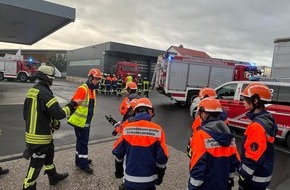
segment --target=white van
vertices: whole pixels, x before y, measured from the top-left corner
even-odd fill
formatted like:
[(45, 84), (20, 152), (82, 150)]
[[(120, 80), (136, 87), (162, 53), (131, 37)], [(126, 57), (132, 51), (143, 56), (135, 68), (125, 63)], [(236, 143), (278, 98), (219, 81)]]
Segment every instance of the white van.
[[(231, 81), (233, 82), (228, 82), (220, 86), (215, 89), (219, 99), (224, 109), (228, 115), (229, 124), (231, 127), (245, 129), (251, 121), (245, 114), (249, 111), (244, 108), (244, 104), (241, 98), (241, 93), (245, 88), (249, 84), (257, 81)], [(258, 81), (267, 85), (271, 89), (272, 93), (272, 102), (266, 105), (266, 110), (270, 112), (274, 117), (277, 123), (278, 127), (278, 133), (276, 137), (281, 139), (285, 141), (288, 147), (290, 147), (290, 83)], [(191, 110), (191, 116), (196, 109), (192, 105)]]

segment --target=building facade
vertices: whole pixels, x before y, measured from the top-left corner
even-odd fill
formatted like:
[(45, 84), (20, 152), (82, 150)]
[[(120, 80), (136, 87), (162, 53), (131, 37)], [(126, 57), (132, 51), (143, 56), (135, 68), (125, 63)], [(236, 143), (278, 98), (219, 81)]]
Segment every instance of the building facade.
[(67, 52), (68, 65), (67, 70), (67, 80), (72, 81), (78, 81), (78, 78), (87, 78), (88, 71), (92, 68), (99, 68), (102, 72), (112, 74), (116, 74), (117, 68), (117, 62), (122, 61), (130, 62), (134, 62), (138, 63), (139, 69), (139, 73), (144, 77), (151, 79), (154, 71), (155, 65), (157, 61), (158, 56), (163, 54), (164, 51), (153, 49), (130, 45), (113, 42), (108, 42), (100, 44), (73, 50)]

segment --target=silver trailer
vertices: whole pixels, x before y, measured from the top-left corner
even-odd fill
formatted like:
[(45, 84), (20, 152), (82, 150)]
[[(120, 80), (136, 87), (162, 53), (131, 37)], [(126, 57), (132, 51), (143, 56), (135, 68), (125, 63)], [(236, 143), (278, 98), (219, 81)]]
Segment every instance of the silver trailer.
[(290, 37), (286, 38), (278, 38), (274, 40), (274, 47), (272, 65), (271, 74), (271, 78), (280, 81), (286, 82), (290, 82)]

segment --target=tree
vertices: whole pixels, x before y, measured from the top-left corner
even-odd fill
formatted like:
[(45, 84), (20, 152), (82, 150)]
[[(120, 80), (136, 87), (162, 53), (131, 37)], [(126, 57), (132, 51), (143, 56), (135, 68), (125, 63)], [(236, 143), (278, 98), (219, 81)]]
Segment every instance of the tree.
[(68, 62), (66, 54), (55, 54), (53, 55), (48, 58), (48, 62), (49, 64), (53, 64), (60, 72), (66, 72)]

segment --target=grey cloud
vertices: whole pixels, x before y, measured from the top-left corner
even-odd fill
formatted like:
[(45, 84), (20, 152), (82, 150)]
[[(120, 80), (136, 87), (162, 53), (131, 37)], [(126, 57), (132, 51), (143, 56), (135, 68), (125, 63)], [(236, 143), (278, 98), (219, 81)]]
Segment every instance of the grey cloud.
[[(49, 0), (52, 2), (76, 8), (76, 21), (63, 28), (32, 46), (22, 46), (22, 48), (46, 48), (69, 49), (79, 48), (108, 41), (113, 41), (151, 48), (165, 50), (171, 45), (177, 45), (182, 44), (186, 47), (207, 52), (212, 57), (255, 62), (259, 64), (267, 65), (271, 64), (273, 49), (273, 42), (274, 38), (290, 36), (288, 24), (290, 21), (289, 9), (290, 11), (290, 2), (286, 0), (272, 1), (274, 0), (253, 0), (249, 1), (233, 0), (185, 0), (181, 1), (169, 0), (149, 0), (145, 1), (137, 0), (84, 0), (80, 1), (70, 0)], [(20, 45), (13, 45), (4, 43), (0, 43), (0, 48), (16, 48)]]

